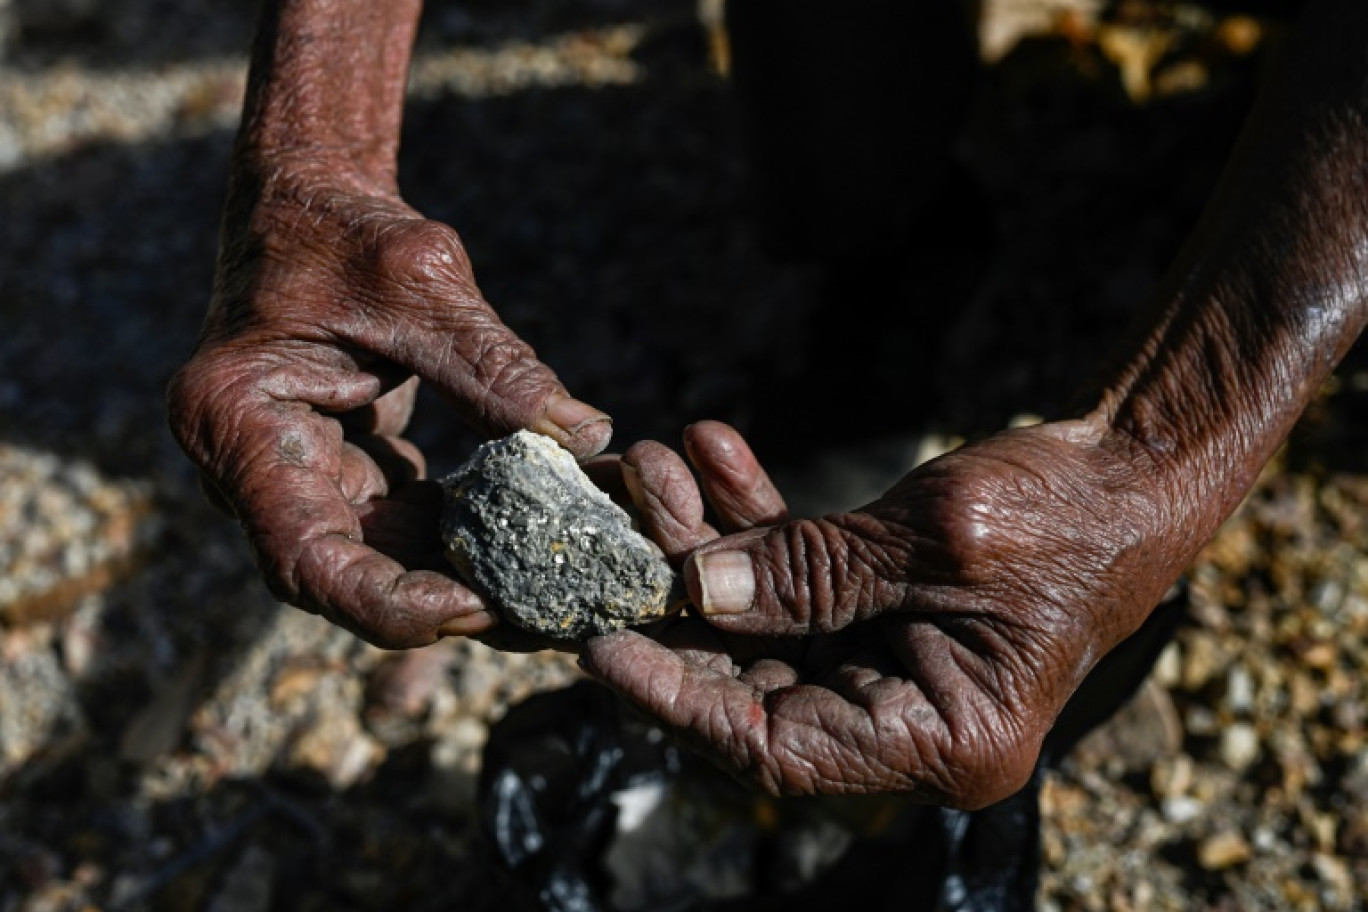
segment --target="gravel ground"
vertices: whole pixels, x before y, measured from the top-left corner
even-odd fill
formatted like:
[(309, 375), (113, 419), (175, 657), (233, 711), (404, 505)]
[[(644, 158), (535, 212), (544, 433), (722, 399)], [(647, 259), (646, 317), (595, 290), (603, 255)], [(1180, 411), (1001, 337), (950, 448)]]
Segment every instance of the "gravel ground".
[[(251, 27), (245, 5), (209, 0), (0, 0), (0, 34), (10, 34), (0, 76), (0, 910), (155, 909), (507, 908), (484, 865), (470, 817), (481, 748), (491, 725), (524, 697), (578, 678), (562, 655), (508, 656), (460, 641), (402, 656), (382, 652), (268, 598), (236, 530), (201, 503), (189, 468), (165, 432), (160, 390), (194, 341), (210, 278), (217, 215)], [(463, 230), (487, 295), (580, 395), (615, 414), (619, 443), (651, 435), (672, 441), (687, 420), (716, 416), (748, 427), (769, 378), (821, 375), (803, 356), (811, 323), (822, 329), (822, 286), (814, 269), (769, 262), (750, 233), (740, 141), (691, 0), (432, 3), (414, 72), (402, 177), (412, 203)], [(1046, 780), (1042, 909), (1357, 909), (1368, 892), (1368, 519), (1368, 359), (1356, 350), (1247, 503), (1190, 571), (1191, 614), (1139, 696)], [(1094, 3), (998, 0), (986, 25), (993, 65), (961, 155), (992, 243), (961, 252), (977, 279), (961, 299), (916, 436), (823, 458), (799, 440), (809, 470), (787, 472), (806, 508), (851, 504), (916, 459), (1059, 401), (1147, 296), (1202, 205), (1237, 130), (1276, 21), (1216, 17), (1182, 5), (1128, 2), (1099, 26)], [(425, 400), (416, 432), (440, 472), (462, 460), (475, 440)]]

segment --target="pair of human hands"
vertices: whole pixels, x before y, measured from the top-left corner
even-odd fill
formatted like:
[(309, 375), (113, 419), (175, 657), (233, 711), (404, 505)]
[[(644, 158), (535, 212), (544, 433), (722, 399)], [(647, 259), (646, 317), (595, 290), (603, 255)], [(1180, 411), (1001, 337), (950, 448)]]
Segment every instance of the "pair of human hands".
[[(1027, 780), (1053, 719), (1093, 664), (1135, 628), (1181, 569), (1157, 468), (1096, 417), (1009, 432), (959, 450), (913, 472), (879, 500), (853, 512), (812, 520), (789, 520), (782, 498), (737, 432), (710, 421), (689, 428), (684, 444), (698, 478), (672, 449), (649, 442), (591, 462), (594, 475), (620, 478), (638, 507), (645, 530), (684, 571), (694, 608), (649, 637), (629, 631), (589, 641), (582, 653), (583, 667), (733, 771), (770, 791), (786, 793), (900, 791), (930, 802), (977, 808), (1009, 795)], [(424, 476), (424, 457), (404, 436), (419, 378), (433, 385), (466, 420), (493, 436), (526, 427), (546, 433), (583, 460), (603, 450), (611, 431), (605, 415), (575, 399), (483, 300), (456, 233), (414, 213), (392, 191), (315, 174), (306, 180), (282, 178), (230, 196), (211, 310), (198, 351), (172, 382), (169, 397), (172, 430), (203, 473), (209, 494), (239, 517), (272, 592), (389, 648), (419, 647), (445, 635), (504, 635), (479, 598), (448, 574), (436, 533), (440, 493)], [(704, 522), (704, 497), (711, 503), (721, 529)]]

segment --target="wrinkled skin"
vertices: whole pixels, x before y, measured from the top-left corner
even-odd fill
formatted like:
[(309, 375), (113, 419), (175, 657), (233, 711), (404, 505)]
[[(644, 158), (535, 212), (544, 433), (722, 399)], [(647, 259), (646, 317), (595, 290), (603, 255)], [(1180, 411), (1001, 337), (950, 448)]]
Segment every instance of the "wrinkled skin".
[(1279, 79), (1263, 96), (1218, 194), (1133, 341), (1075, 419), (999, 434), (920, 467), (877, 501), (851, 513), (786, 523), (781, 500), (735, 433), (713, 424), (693, 427), (686, 447), (729, 537), (713, 541), (684, 465), (654, 445), (626, 453), (656, 534), (683, 557), (692, 600), (702, 611), (652, 640), (630, 632), (590, 641), (583, 656), (586, 668), (738, 775), (770, 791), (786, 793), (897, 791), (931, 802), (976, 809), (1011, 794), (1027, 780), (1056, 715), (1096, 661), (1140, 625), (1169, 585), (1237, 504), (1368, 319), (1368, 69), (1368, 8), (1341, 0), (1310, 2)]
[[(900, 791), (933, 802), (976, 808), (1012, 793), (1028, 776), (1050, 724), (1093, 663), (1140, 624), (1169, 584), (1232, 510), (1368, 319), (1368, 8), (1356, 0), (1311, 0), (1281, 78), (1264, 97), (1224, 183), (1141, 327), (1072, 419), (995, 436), (921, 467), (872, 505), (836, 517), (788, 522), (781, 499), (735, 431), (710, 423), (692, 428), (685, 445), (728, 538), (704, 523), (702, 497), (685, 463), (660, 444), (641, 444), (593, 469), (621, 476), (652, 534), (685, 571), (697, 613), (646, 636), (627, 632), (589, 642), (584, 665), (734, 772), (774, 792)], [(402, 437), (417, 377), (437, 387), (460, 416), (493, 435), (527, 427), (549, 434), (583, 459), (607, 444), (607, 416), (576, 401), (482, 300), (456, 234), (411, 212), (394, 184), (399, 118), (419, 0), (267, 0), (235, 157), (213, 301), (199, 349), (170, 386), (171, 426), (219, 501), (239, 517), (273, 592), (389, 647), (421, 646), (442, 635), (490, 635), (493, 619), (475, 595), (438, 570), (435, 487), (422, 481), (423, 457)], [(723, 615), (716, 568), (726, 564), (745, 605)]]
[(481, 634), (495, 623), (476, 595), (450, 578), (435, 531), (441, 495), (435, 484), (423, 483), (424, 456), (403, 437), (420, 376), (437, 386), (465, 418), (493, 435), (528, 426), (549, 434), (582, 457), (601, 450), (611, 430), (604, 416), (570, 399), (552, 372), (497, 317), (480, 295), (458, 238), (448, 227), (423, 219), (383, 188), (293, 178), (254, 191), (248, 204), (228, 206), (213, 302), (198, 352), (174, 379), (169, 395), (173, 431), (203, 472), (211, 495), (240, 518), (268, 584), (279, 598), (321, 614), (382, 646), (422, 646), (442, 635)]
[(528, 428), (547, 434), (582, 459), (603, 450), (612, 431), (607, 415), (573, 399), (527, 344), (506, 328), (479, 292), (462, 244), (451, 227), (422, 218), (401, 199), (395, 173), (407, 65), (422, 4), (419, 0), (266, 0), (255, 42), (241, 127), (234, 148), (211, 305), (198, 349), (169, 385), (168, 404), (172, 432), (201, 471), (209, 498), (239, 518), (268, 585), (280, 599), (321, 614), (381, 646), (423, 646), (444, 635), (485, 635), (496, 621), (476, 595), (450, 578), (436, 534), (441, 492), (423, 478), (424, 456), (403, 437), (420, 378), (441, 393), (459, 416), (491, 436)]
[[(1110, 452), (1091, 426), (1078, 422), (1013, 431), (952, 453), (914, 472), (877, 501), (853, 513), (765, 528), (786, 518), (782, 499), (739, 435), (727, 426), (707, 421), (689, 429), (686, 445), (708, 498), (727, 530), (749, 530), (720, 541), (702, 519), (702, 503), (683, 461), (659, 444), (638, 444), (625, 455), (631, 487), (651, 533), (692, 571), (701, 555), (745, 547), (758, 564), (758, 601), (745, 615), (684, 618), (654, 641), (631, 631), (590, 641), (583, 656), (586, 668), (730, 768), (768, 791), (784, 793), (898, 791), (937, 803), (975, 809), (1007, 796), (1025, 783), (1055, 716), (1095, 661), (1138, 626), (1181, 567), (1153, 551), (1170, 505), (1158, 504), (1128, 452)], [(695, 572), (688, 577), (694, 604), (704, 604)]]

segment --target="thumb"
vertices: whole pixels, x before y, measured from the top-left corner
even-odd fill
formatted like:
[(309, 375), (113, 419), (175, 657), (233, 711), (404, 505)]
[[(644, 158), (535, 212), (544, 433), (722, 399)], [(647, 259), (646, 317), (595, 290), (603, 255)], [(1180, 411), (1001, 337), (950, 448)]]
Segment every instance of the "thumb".
[(729, 633), (769, 636), (789, 636), (832, 632), (904, 604), (907, 592), (906, 569), (911, 565), (912, 548), (898, 529), (865, 513), (850, 513), (814, 520), (802, 520), (767, 529), (759, 529), (720, 539), (696, 550), (685, 565), (685, 579), (691, 600), (710, 624)]

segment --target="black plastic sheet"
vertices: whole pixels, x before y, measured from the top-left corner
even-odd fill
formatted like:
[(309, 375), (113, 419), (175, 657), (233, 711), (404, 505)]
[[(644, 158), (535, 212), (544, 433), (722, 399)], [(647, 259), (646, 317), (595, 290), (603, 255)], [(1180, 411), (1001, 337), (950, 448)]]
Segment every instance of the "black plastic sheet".
[(1100, 662), (1059, 718), (1032, 781), (1017, 794), (985, 810), (969, 812), (918, 806), (896, 796), (773, 799), (753, 792), (678, 747), (609, 692), (590, 682), (531, 698), (515, 708), (491, 731), (479, 787), (481, 824), (513, 908), (574, 912), (666, 912), (673, 910), (812, 910), (858, 906), (861, 910), (910, 909), (949, 912), (1025, 912), (1035, 907), (1040, 851), (1039, 787), (1045, 770), (1133, 696), (1185, 615), (1185, 592), (1177, 589), (1136, 635)]

